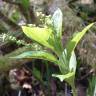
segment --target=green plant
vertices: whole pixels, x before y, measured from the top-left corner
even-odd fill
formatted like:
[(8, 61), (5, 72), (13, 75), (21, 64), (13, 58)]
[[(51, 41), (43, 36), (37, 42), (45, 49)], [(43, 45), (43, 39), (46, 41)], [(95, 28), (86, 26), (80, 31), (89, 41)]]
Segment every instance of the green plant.
[(90, 79), (89, 80), (89, 86), (87, 90), (87, 96), (95, 96), (96, 94), (96, 77), (94, 76)]
[[(61, 40), (62, 36), (62, 13), (60, 9), (57, 9), (55, 13), (53, 14), (52, 18), (46, 21), (47, 22), (49, 23), (46, 24), (42, 26), (44, 27), (28, 26), (22, 26), (22, 29), (25, 34), (31, 39), (50, 49), (51, 49), (52, 53), (47, 50), (35, 51), (31, 51), (25, 52), (15, 57), (12, 58), (35, 58), (47, 60), (52, 62), (58, 66), (60, 70), (60, 75), (58, 74), (52, 74), (53, 77), (55, 77), (59, 78), (61, 82), (65, 80), (69, 85), (71, 85), (73, 92), (73, 96), (77, 96), (74, 82), (76, 69), (76, 58), (74, 50), (78, 43), (87, 31), (88, 30), (92, 27), (94, 23), (93, 23), (89, 25), (85, 28), (84, 27), (83, 31), (79, 32), (74, 36), (73, 37), (68, 43), (66, 46), (66, 48), (63, 48)], [(52, 54), (53, 52), (54, 54), (54, 55)]]

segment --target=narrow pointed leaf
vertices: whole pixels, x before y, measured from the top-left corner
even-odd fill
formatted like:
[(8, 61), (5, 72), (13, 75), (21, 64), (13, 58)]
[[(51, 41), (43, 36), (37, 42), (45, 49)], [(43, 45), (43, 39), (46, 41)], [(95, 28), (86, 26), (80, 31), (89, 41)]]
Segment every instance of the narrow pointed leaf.
[(61, 41), (62, 33), (62, 15), (63, 17), (61, 10), (58, 8), (53, 15), (52, 19), (53, 23), (53, 25), (55, 32), (56, 37), (60, 39)]
[(52, 30), (50, 28), (46, 28), (32, 27), (22, 26), (22, 29), (23, 31), (26, 35), (27, 36), (31, 39), (34, 40), (39, 43), (49, 48), (54, 49), (51, 43), (50, 43), (52, 39), (51, 35), (52, 37)]
[(68, 61), (70, 59), (72, 51), (74, 50), (78, 43), (89, 29), (93, 26), (94, 23), (92, 23), (90, 24), (86, 27), (80, 32), (75, 35), (72, 39), (73, 40), (70, 40), (66, 47), (68, 56)]
[(59, 56), (59, 67), (62, 74), (64, 74), (68, 73), (69, 69), (67, 58), (67, 53), (65, 49), (64, 51), (63, 51), (61, 56)]
[(61, 10), (58, 8), (53, 15), (52, 20), (54, 33), (55, 43), (55, 49), (58, 53), (60, 55), (62, 51), (63, 50), (61, 41), (62, 35), (62, 18), (63, 16)]
[(76, 67), (77, 63), (76, 58), (74, 51), (73, 51), (70, 58), (69, 64), (69, 68), (72, 73), (72, 71), (75, 72), (76, 71)]
[(70, 77), (70, 80), (73, 75), (74, 77), (74, 72), (69, 72), (69, 73), (64, 75), (52, 74), (52, 76), (57, 78), (60, 79), (61, 83), (62, 82), (65, 80), (69, 79)]
[(57, 58), (52, 54), (45, 51), (27, 51), (29, 52), (25, 52), (17, 56), (11, 58), (18, 58), (16, 59), (25, 58), (31, 58), (42, 59), (50, 61), (56, 63), (58, 62)]

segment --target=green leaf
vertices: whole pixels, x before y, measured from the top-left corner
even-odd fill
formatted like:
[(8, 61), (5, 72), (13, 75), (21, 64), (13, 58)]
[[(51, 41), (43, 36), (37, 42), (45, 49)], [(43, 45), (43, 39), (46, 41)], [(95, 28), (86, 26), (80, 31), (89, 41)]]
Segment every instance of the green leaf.
[(67, 82), (68, 79), (74, 76), (74, 72), (70, 72), (65, 75), (52, 74), (53, 77), (57, 77), (57, 78), (61, 80), (59, 81), (63, 82), (65, 79)]
[(55, 49), (58, 53), (60, 55), (63, 50), (61, 41), (62, 35), (62, 18), (63, 16), (61, 10), (58, 8), (53, 15), (52, 20), (54, 33), (55, 43), (54, 47), (55, 45)]
[(30, 4), (29, 0), (21, 0), (21, 2), (23, 6), (26, 10), (27, 11), (28, 11)]
[(56, 37), (60, 39), (61, 41), (62, 33), (62, 15), (63, 17), (61, 10), (58, 8), (53, 15), (52, 19), (53, 25), (55, 32)]
[(31, 58), (42, 59), (47, 60), (53, 62), (57, 64), (58, 62), (57, 58), (52, 54), (45, 51), (29, 51), (25, 52), (17, 56), (11, 58), (18, 58), (16, 59), (25, 58)]
[(38, 79), (41, 81), (43, 81), (42, 78), (41, 72), (36, 68), (34, 67), (32, 70), (32, 74)]
[(89, 86), (87, 90), (87, 95), (90, 96), (96, 96), (96, 76), (91, 77), (93, 78), (89, 78)]
[(64, 51), (63, 51), (61, 56), (59, 56), (59, 65), (58, 65), (62, 74), (64, 74), (68, 73), (69, 69), (67, 58), (67, 54), (65, 49)]
[(31, 39), (32, 39), (45, 46), (49, 48), (54, 49), (53, 45), (55, 44), (52, 45), (53, 41), (52, 34), (52, 29), (46, 27), (42, 28), (36, 27), (32, 27), (22, 26), (22, 29), (25, 34)]
[(72, 53), (69, 61), (68, 63), (67, 54), (67, 50), (65, 49), (62, 54), (59, 58), (59, 64), (58, 65), (62, 74), (65, 74), (69, 72), (70, 71), (71, 72), (75, 72), (76, 71), (76, 67), (77, 63), (76, 58), (74, 51)]
[(71, 71), (75, 72), (76, 71), (76, 67), (77, 63), (76, 58), (74, 51), (73, 51), (70, 58), (69, 65), (70, 72), (73, 72)]
[(87, 27), (86, 27), (80, 32), (75, 35), (72, 39), (73, 40), (70, 40), (66, 47), (68, 56), (68, 60), (70, 60), (71, 55), (72, 51), (74, 51), (75, 48), (79, 42), (88, 30), (92, 27), (94, 23), (89, 24)]

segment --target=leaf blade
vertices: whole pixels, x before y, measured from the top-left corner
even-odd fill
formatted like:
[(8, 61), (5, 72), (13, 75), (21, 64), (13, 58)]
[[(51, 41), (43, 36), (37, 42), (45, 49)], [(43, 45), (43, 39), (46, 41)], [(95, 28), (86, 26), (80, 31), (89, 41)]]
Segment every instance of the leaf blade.
[(75, 72), (76, 70), (77, 63), (75, 53), (73, 50), (71, 57), (70, 58), (69, 65), (69, 69), (71, 73), (72, 71)]
[(92, 23), (90, 24), (86, 27), (80, 32), (75, 35), (69, 42), (66, 47), (68, 56), (68, 61), (70, 59), (72, 51), (74, 51), (75, 48), (81, 39), (85, 34), (94, 24), (95, 23)]
[(59, 38), (61, 41), (62, 33), (62, 18), (63, 16), (61, 10), (58, 8), (55, 12), (52, 17), (53, 25), (54, 29), (56, 34), (55, 34), (57, 38)]
[(38, 69), (34, 67), (32, 70), (32, 74), (38, 79), (42, 82), (43, 82), (42, 78), (42, 74), (41, 73)]
[(26, 36), (35, 41), (49, 48), (54, 49), (54, 47), (52, 46), (53, 45), (48, 42), (50, 38), (51, 41), (52, 37), (51, 39), (52, 30), (50, 28), (46, 28), (32, 27), (22, 26), (22, 29)]
[(21, 2), (26, 11), (28, 11), (30, 3), (29, 0), (21, 0)]
[(63, 15), (60, 9), (58, 8), (55, 12), (52, 17), (53, 28), (54, 32), (53, 32), (55, 40), (55, 45), (54, 43), (55, 49), (58, 53), (60, 56), (61, 52), (62, 51), (63, 51), (61, 39), (62, 39), (62, 19)]
[(61, 80), (59, 81), (63, 82), (65, 79), (65, 81), (73, 76), (74, 76), (74, 72), (70, 72), (64, 75), (52, 74), (52, 76), (57, 78)]
[(58, 62), (57, 58), (52, 54), (48, 52), (44, 51), (29, 51), (25, 52), (17, 56), (11, 58), (15, 58), (19, 59), (23, 58), (21, 59), (25, 58), (29, 58), (42, 59), (50, 61), (56, 63)]

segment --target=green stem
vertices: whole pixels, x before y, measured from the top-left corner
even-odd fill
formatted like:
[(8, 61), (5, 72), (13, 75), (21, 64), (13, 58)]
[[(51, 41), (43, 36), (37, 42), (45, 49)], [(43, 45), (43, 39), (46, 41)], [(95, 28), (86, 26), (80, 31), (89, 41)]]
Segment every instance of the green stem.
[(75, 82), (74, 81), (75, 75), (73, 76), (68, 80), (69, 79), (66, 80), (71, 87), (72, 88), (72, 92), (73, 96), (78, 96), (77, 93), (77, 91), (75, 87)]
[(72, 85), (71, 83), (71, 85), (73, 96), (77, 96), (77, 93), (74, 82)]

